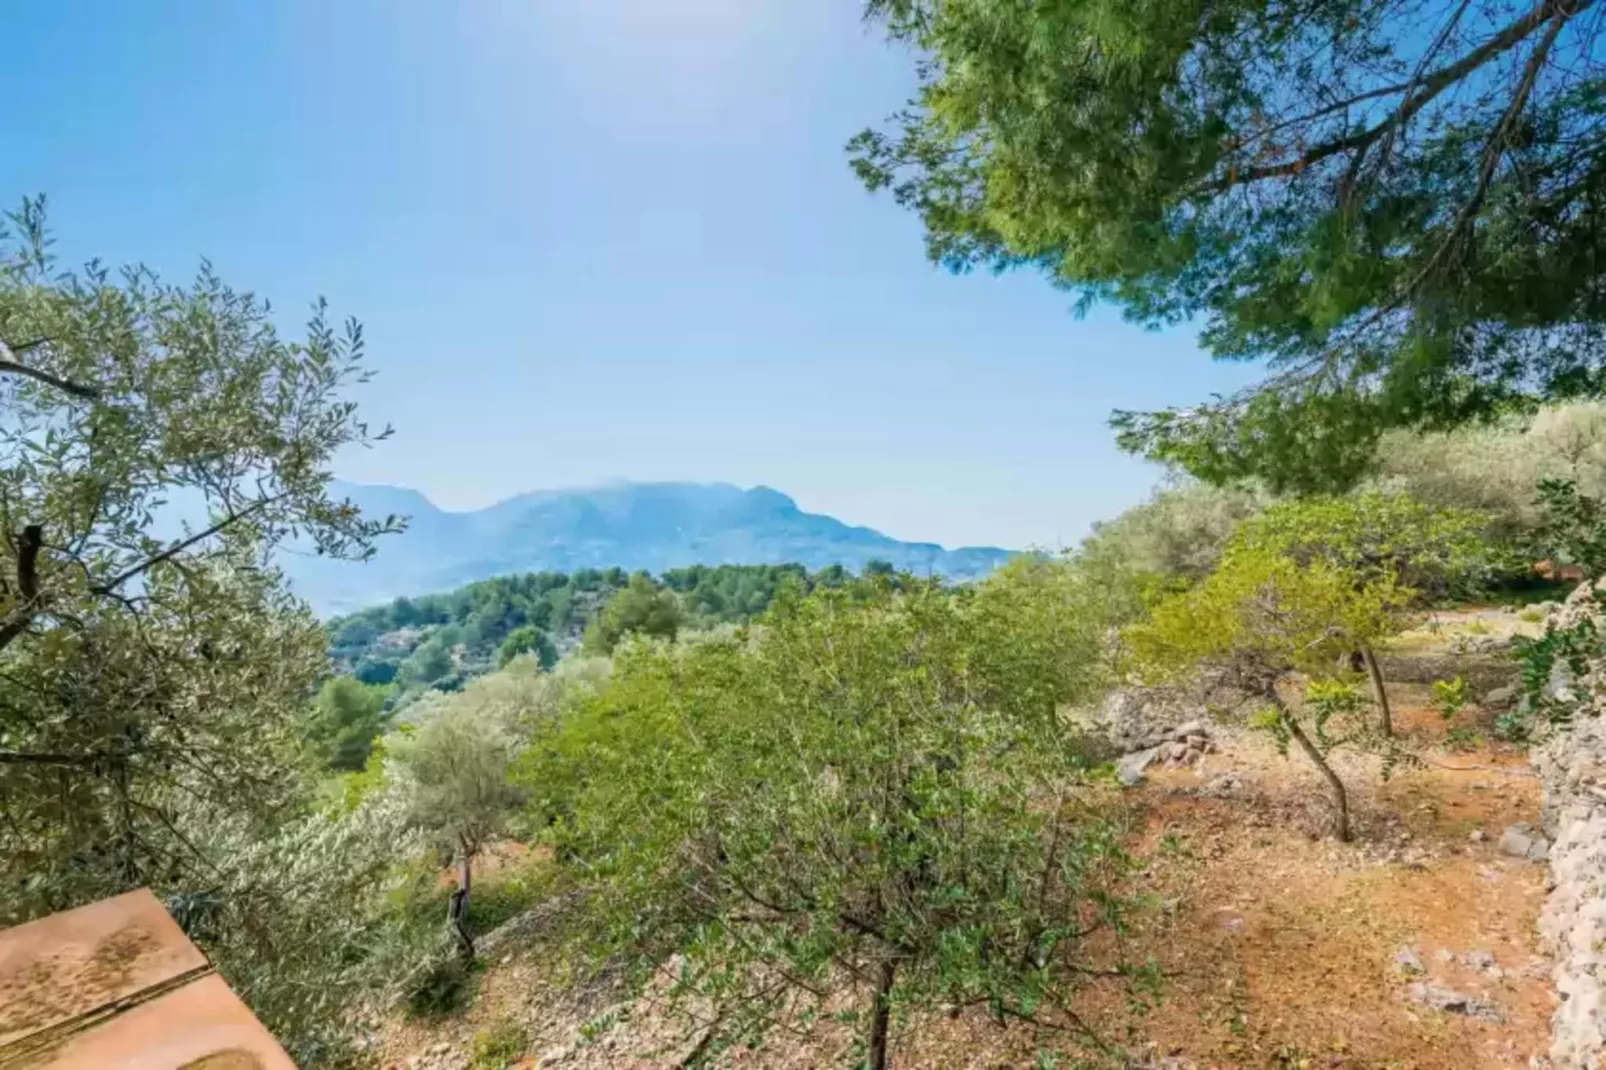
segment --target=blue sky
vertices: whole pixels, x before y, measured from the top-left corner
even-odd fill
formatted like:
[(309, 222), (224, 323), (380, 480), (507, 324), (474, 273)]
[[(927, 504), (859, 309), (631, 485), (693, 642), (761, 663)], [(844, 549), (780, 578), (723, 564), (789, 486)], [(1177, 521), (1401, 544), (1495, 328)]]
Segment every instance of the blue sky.
[(1033, 274), (950, 276), (925, 262), (917, 220), (856, 184), (841, 147), (851, 134), (894, 110), (911, 88), (911, 59), (861, 23), (857, 0), (342, 0), (118, 3), (9, 4), (0, 90), (9, 101), (0, 197), (47, 192), (63, 257), (146, 262), (167, 275), (188, 275), (203, 255), (230, 281), (295, 314), (318, 294), (365, 323), (376, 380), (358, 394), (367, 416), (396, 426), (391, 442), (340, 459), (344, 477), (415, 486), (447, 508), (473, 508), (524, 490), (625, 478), (719, 480), (779, 487), (806, 507), (907, 538), (955, 544), (1062, 545), (1145, 495), (1157, 473), (1116, 451), (1106, 421), (1110, 410), (1187, 403), (1249, 381), (1249, 369), (1211, 365), (1186, 332), (1146, 333), (1107, 311), (1076, 321), (1068, 297)]

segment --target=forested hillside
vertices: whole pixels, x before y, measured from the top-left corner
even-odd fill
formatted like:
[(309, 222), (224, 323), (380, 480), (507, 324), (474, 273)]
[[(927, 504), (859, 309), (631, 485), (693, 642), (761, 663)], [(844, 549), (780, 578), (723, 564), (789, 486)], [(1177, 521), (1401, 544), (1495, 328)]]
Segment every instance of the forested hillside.
[[(370, 685), (395, 685), (398, 698), (426, 689), (453, 691), (469, 679), (500, 667), (517, 654), (534, 653), (548, 668), (562, 655), (584, 644), (593, 653), (607, 654), (623, 633), (638, 632), (671, 638), (681, 630), (705, 630), (718, 625), (752, 620), (765, 612), (783, 585), (805, 590), (843, 586), (853, 575), (839, 565), (811, 573), (800, 565), (725, 566), (672, 569), (655, 578), (642, 572), (631, 577), (622, 569), (584, 570), (568, 575), (552, 572), (502, 577), (474, 583), (449, 593), (403, 598), (332, 621), (329, 625), (331, 654), (338, 670)], [(866, 574), (891, 574), (891, 564), (871, 561)]]

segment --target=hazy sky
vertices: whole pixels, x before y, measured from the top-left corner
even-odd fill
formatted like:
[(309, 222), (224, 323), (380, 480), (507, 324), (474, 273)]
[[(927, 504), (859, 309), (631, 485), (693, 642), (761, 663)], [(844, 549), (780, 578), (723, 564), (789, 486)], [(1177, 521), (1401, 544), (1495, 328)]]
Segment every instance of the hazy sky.
[(850, 135), (895, 109), (911, 88), (911, 60), (860, 22), (858, 0), (363, 0), (2, 3), (7, 44), (0, 86), (7, 101), (0, 197), (47, 192), (63, 257), (147, 262), (167, 275), (187, 275), (205, 255), (231, 283), (269, 296), (290, 321), (317, 294), (365, 322), (377, 380), (358, 395), (369, 417), (397, 427), (390, 443), (340, 460), (345, 477), (415, 486), (447, 508), (475, 507), (523, 490), (624, 478), (718, 480), (778, 487), (813, 509), (909, 539), (1016, 546), (1064, 544), (1147, 493), (1156, 473), (1116, 451), (1106, 421), (1110, 410), (1186, 403), (1249, 381), (1246, 369), (1212, 366), (1186, 332), (1146, 333), (1107, 311), (1077, 322), (1069, 299), (1033, 274), (950, 276), (925, 262), (917, 220), (856, 184), (841, 147)]

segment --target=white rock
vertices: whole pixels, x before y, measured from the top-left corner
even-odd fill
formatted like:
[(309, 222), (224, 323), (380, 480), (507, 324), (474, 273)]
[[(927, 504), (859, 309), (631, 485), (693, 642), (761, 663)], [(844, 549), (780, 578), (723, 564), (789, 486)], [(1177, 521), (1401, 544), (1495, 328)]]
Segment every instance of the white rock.
[(1159, 754), (1158, 748), (1151, 748), (1126, 755), (1116, 762), (1116, 777), (1123, 786), (1134, 787), (1145, 779), (1144, 772), (1157, 758)]
[(1393, 961), (1396, 966), (1407, 974), (1421, 974), (1426, 972), (1425, 967), (1416, 949), (1411, 946), (1406, 946), (1394, 954)]

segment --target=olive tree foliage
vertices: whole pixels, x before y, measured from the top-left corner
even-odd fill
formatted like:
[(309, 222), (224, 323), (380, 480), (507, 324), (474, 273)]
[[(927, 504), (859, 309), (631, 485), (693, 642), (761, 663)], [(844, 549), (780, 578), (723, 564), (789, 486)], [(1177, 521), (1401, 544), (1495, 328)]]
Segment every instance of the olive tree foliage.
[[(1078, 801), (1077, 774), (1087, 764), (1061, 729), (1056, 709), (1097, 687), (1103, 621), (1080, 618), (1025, 566), (997, 588), (951, 592), (906, 577), (839, 590), (782, 593), (759, 634), (671, 647), (636, 644), (620, 653), (611, 686), (532, 745), (530, 770), (538, 809), (555, 819), (559, 853), (584, 887), (594, 961), (635, 961), (647, 972), (678, 953), (671, 991), (715, 1008), (711, 1045), (756, 1039), (779, 1020), (834, 1010), (846, 993), (856, 993), (862, 1060), (878, 1070), (888, 1064), (895, 1024), (908, 1009), (981, 1007), (1080, 1035), (1065, 997), (1092, 977), (1085, 936), (1120, 923), (1124, 903), (1111, 889), (1124, 864), (1114, 833)], [(1028, 588), (1045, 594), (1033, 603), (1016, 596)]]
[(1299, 674), (1321, 682), (1330, 679), (1335, 661), (1364, 645), (1372, 645), (1395, 630), (1412, 593), (1399, 587), (1389, 573), (1367, 578), (1317, 558), (1303, 565), (1282, 554), (1247, 550), (1229, 555), (1211, 576), (1189, 591), (1172, 596), (1155, 608), (1150, 619), (1128, 628), (1123, 636), (1140, 678), (1157, 683), (1200, 677), (1221, 689), (1260, 704), (1265, 716), (1256, 722), (1274, 733), (1284, 748), (1291, 740), (1308, 756), (1332, 789), (1337, 835), (1346, 842), (1351, 837), (1347, 790), (1326, 758), (1340, 745), (1368, 743), (1365, 725), (1343, 725), (1348, 734), (1337, 735), (1330, 720), (1335, 712), (1353, 713), (1353, 703), (1291, 701), (1284, 692)]
[(63, 272), (50, 256), (42, 202), (25, 202), (0, 239), (0, 634), (0, 924), (143, 883), (178, 884), (197, 869), (199, 854), (174, 831), (174, 806), (179, 799), (267, 811), (290, 795), (297, 716), (326, 665), (322, 632), (271, 568), (271, 553), (288, 540), (340, 557), (361, 557), (394, 520), (372, 521), (327, 495), (328, 461), (337, 450), (374, 439), (343, 392), (363, 377), (361, 331), (354, 322), (338, 333), (318, 305), (302, 342), (281, 339), (262, 300), (229, 288), (206, 266), (190, 286), (167, 285), (143, 267), (115, 273), (93, 262), (80, 273)]
[(854, 167), (870, 189), (886, 189), (924, 220), (930, 257), (953, 268), (1035, 266), (1087, 304), (1110, 300), (1143, 324), (1200, 323), (1203, 346), (1216, 358), (1265, 362), (1271, 374), (1255, 389), (1184, 409), (1116, 415), (1122, 445), (1214, 481), (1257, 475), (1276, 490), (1339, 489), (1367, 472), (1380, 434), (1391, 428), (1443, 428), (1529, 400), (1597, 396), (1606, 384), (1606, 292), (1600, 274), (1606, 100), (1598, 38), (1606, 5), (1588, 0), (1140, 0), (868, 0), (868, 14), (917, 53), (918, 89), (906, 108), (850, 143)]
[(1373, 483), (1381, 489), (1401, 491), (1424, 503), (1485, 513), (1492, 518), (1495, 537), (1523, 544), (1544, 524), (1545, 510), (1534, 489), (1545, 479), (1571, 480), (1586, 496), (1606, 496), (1606, 403), (1590, 402), (1546, 407), (1531, 415), (1514, 415), (1444, 433), (1421, 434), (1391, 433), (1381, 443)]
[(474, 859), (493, 840), (502, 834), (523, 797), (510, 778), (517, 743), (506, 720), (493, 705), (460, 701), (457, 696), (429, 697), (409, 709), (408, 714), (419, 726), (391, 737), (386, 744), (387, 768), (393, 772), (395, 788), (406, 801), (412, 822), (454, 857), (459, 870), (458, 887), (451, 899), (448, 922), (465, 960), (471, 961), (476, 950), (466, 922)]
[(409, 928), (391, 901), (405, 879), (404, 865), (421, 847), (400, 794), (381, 791), (367, 796), (350, 812), (305, 812), (266, 830), (238, 812), (213, 807), (189, 806), (178, 811), (178, 827), (208, 858), (208, 883), (198, 890), (173, 893), (167, 906), (300, 1067), (341, 1065), (349, 1056), (355, 1015), (384, 1007), (398, 995), (407, 972), (423, 959), (429, 934)]
[(1080, 551), (1086, 560), (1115, 555), (1139, 573), (1191, 583), (1201, 579), (1214, 568), (1239, 523), (1257, 514), (1271, 500), (1269, 495), (1251, 488), (1221, 488), (1183, 478), (1174, 478), (1155, 491), (1149, 500), (1128, 510), (1113, 520), (1099, 523)]

